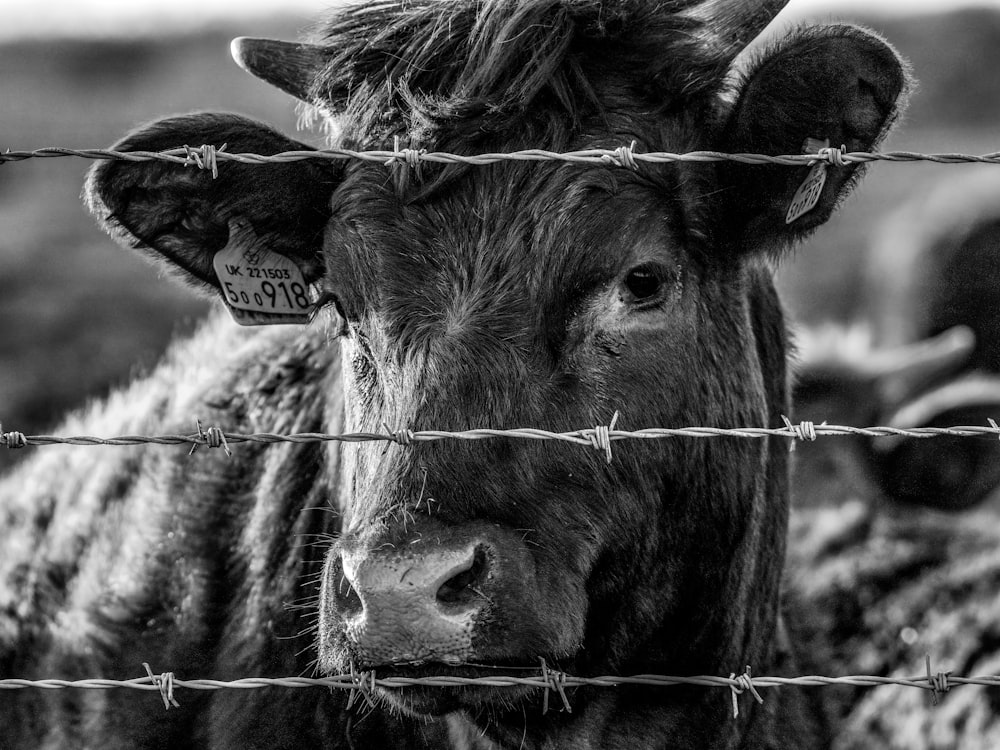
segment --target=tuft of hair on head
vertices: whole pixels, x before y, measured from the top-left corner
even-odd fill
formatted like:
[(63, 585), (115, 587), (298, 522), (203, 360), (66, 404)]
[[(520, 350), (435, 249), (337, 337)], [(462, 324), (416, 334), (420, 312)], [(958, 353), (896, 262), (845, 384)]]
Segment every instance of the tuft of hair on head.
[(515, 118), (556, 118), (579, 125), (585, 118), (602, 112), (601, 80), (620, 79), (660, 103), (720, 90), (728, 64), (706, 40), (705, 21), (690, 13), (691, 0), (597, 2), (593, 0), (482, 0), (478, 2), (384, 2), (354, 6), (337, 12), (313, 32), (314, 41), (329, 52), (324, 66), (314, 78), (303, 119), (308, 122), (321, 118), (339, 120), (353, 137), (385, 140), (400, 134), (417, 141), (444, 124), (475, 118), (479, 132), (499, 132)]

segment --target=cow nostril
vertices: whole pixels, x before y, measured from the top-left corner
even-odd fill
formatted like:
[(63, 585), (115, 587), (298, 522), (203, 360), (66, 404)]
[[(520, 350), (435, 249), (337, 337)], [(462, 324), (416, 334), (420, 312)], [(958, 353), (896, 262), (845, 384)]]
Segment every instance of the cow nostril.
[(477, 598), (485, 597), (480, 588), (486, 575), (488, 565), (486, 553), (481, 547), (477, 547), (471, 560), (466, 568), (460, 571), (444, 582), (439, 588), (436, 595), (437, 600), (440, 604), (450, 606), (467, 604)]
[(363, 605), (358, 594), (342, 570), (336, 574), (336, 583), (334, 586), (334, 594), (337, 607), (342, 616), (347, 618), (354, 617), (362, 611)]

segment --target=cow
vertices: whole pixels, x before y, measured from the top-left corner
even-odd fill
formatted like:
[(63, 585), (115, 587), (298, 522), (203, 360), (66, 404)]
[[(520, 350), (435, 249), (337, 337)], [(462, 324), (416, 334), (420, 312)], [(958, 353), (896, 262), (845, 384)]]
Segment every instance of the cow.
[[(1000, 410), (1000, 339), (997, 335), (1000, 270), (994, 258), (1000, 224), (999, 181), (994, 171), (986, 170), (949, 178), (894, 210), (877, 230), (864, 268), (863, 320), (846, 329), (836, 324), (805, 329), (799, 333), (798, 371), (793, 396), (797, 419), (860, 426), (884, 425), (903, 429), (968, 425), (985, 426)], [(1000, 483), (1000, 447), (995, 440), (943, 437), (929, 440), (911, 438), (839, 439), (802, 447), (795, 471), (795, 494), (801, 504), (823, 504), (851, 497), (868, 501), (878, 499), (963, 511), (987, 499)]]
[[(866, 296), (874, 338), (880, 346), (895, 347), (960, 326), (968, 328), (976, 342), (953, 378), (938, 379), (891, 416), (899, 425), (943, 427), (964, 424), (984, 425), (1000, 412), (1000, 305), (1000, 271), (996, 251), (1000, 235), (1000, 183), (994, 170), (975, 168), (943, 180), (903, 204), (886, 219), (876, 236), (866, 269)], [(994, 441), (945, 438), (932, 445), (908, 440), (886, 445), (881, 452), (887, 481), (897, 482), (908, 499), (963, 509), (987, 497), (1000, 483), (1000, 450)]]
[[(89, 209), (114, 237), (216, 297), (242, 322), (316, 322), (244, 330), (218, 315), (171, 350), (157, 370), (66, 422), (64, 430), (98, 433), (186, 432), (196, 418), (231, 432), (393, 432), (396, 442), (241, 443), (231, 450), (44, 448), (0, 486), (5, 555), (0, 560), (0, 673), (29, 678), (132, 677), (141, 661), (188, 678), (360, 673), (386, 677), (537, 675), (540, 664), (575, 675), (789, 673), (795, 669), (780, 596), (788, 507), (786, 437), (616, 441), (612, 457), (571, 444), (511, 439), (413, 442), (411, 431), (532, 426), (559, 432), (615, 423), (618, 427), (780, 425), (788, 412), (785, 321), (770, 277), (774, 264), (832, 213), (861, 176), (857, 164), (747, 166), (728, 162), (646, 165), (633, 156), (643, 151), (814, 152), (826, 144), (861, 152), (878, 146), (910, 91), (908, 69), (887, 41), (845, 23), (800, 28), (742, 57), (784, 2), (527, 0), (407, 1), (346, 8), (327, 20), (309, 43), (239, 39), (233, 53), (245, 69), (305, 103), (308, 117), (329, 127), (333, 146), (471, 154), (536, 148), (563, 151), (600, 147), (622, 150), (599, 166), (508, 161), (485, 166), (314, 160), (256, 165), (219, 161), (217, 174), (161, 162), (103, 161), (90, 172), (84, 192)], [(544, 713), (540, 687), (371, 687), (352, 707), (345, 691), (268, 689), (179, 694), (181, 709), (158, 713), (126, 691), (20, 692), (3, 696), (4, 742), (17, 747), (642, 747), (780, 748), (824, 746), (830, 740), (808, 693), (790, 687), (769, 691), (762, 706), (745, 696), (735, 720), (728, 691), (693, 686), (566, 689), (567, 706)], [(195, 142), (266, 155), (309, 147), (241, 115), (206, 113), (165, 119), (128, 134), (116, 149), (155, 151)], [(249, 265), (266, 269), (267, 279), (246, 280)]]
[[(971, 386), (985, 379), (958, 375), (976, 347), (976, 338), (968, 326), (956, 326), (930, 338), (894, 347), (880, 347), (874, 343), (872, 327), (866, 322), (846, 327), (834, 323), (798, 330), (793, 395), (794, 419), (803, 422), (861, 427), (885, 426), (904, 429), (985, 423), (982, 389)], [(884, 501), (962, 509), (977, 503), (992, 487), (987, 461), (993, 447), (956, 436), (929, 439), (851, 435), (800, 444), (793, 463), (792, 504), (799, 507), (835, 506), (854, 499), (877, 505)], [(935, 406), (957, 390), (970, 414), (962, 415), (958, 411)], [(972, 470), (981, 464), (982, 472)]]
[[(996, 591), (1000, 576), (996, 507), (1000, 471), (996, 438), (936, 437), (932, 439), (839, 437), (798, 444), (794, 457), (787, 588), (798, 598), (798, 638), (813, 645), (802, 667), (839, 675), (862, 674), (901, 679), (951, 672), (965, 676), (997, 674), (999, 663)], [(954, 177), (895, 210), (878, 232), (866, 263), (865, 318), (849, 326), (834, 324), (801, 329), (797, 336), (797, 371), (793, 392), (796, 419), (859, 426), (885, 425), (903, 428), (987, 425), (1000, 406), (994, 318), (997, 281), (990, 249), (995, 246), (999, 183), (992, 173)], [(835, 747), (845, 750), (873, 747), (910, 748), (995, 747), (1000, 740), (995, 691), (972, 687), (930, 700), (911, 688), (895, 685), (873, 691), (856, 686), (829, 693), (823, 705), (828, 721), (837, 728)]]

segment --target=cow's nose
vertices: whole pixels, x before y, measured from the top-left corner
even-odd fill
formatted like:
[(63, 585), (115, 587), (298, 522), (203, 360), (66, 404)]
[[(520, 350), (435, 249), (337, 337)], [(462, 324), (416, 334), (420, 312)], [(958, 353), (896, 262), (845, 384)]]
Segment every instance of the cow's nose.
[(472, 636), (477, 616), (485, 604), (492, 559), (492, 546), (480, 539), (461, 544), (429, 548), (423, 544), (375, 549), (344, 549), (328, 571), (327, 585), (332, 588), (333, 598), (347, 637), (362, 660), (374, 664), (437, 661), (455, 664), (467, 660), (472, 651)]

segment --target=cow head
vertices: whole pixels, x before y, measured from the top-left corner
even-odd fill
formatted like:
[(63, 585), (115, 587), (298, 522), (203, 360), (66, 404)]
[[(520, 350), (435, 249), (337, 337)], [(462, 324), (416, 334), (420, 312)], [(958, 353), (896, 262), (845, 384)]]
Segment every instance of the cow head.
[[(261, 166), (223, 163), (218, 177), (173, 165), (108, 162), (93, 170), (86, 190), (91, 209), (119, 236), (196, 284), (220, 294), (212, 263), (235, 222), (251, 226), (256, 242), (293, 261), (328, 306), (341, 351), (348, 431), (538, 427), (559, 432), (608, 423), (616, 411), (620, 428), (778, 424), (785, 406), (784, 325), (767, 273), (768, 261), (827, 218), (855, 181), (855, 167), (831, 167), (815, 208), (789, 224), (785, 212), (810, 168), (702, 164), (626, 167), (511, 162), (478, 167), (309, 161)], [(783, 441), (680, 439), (615, 443), (613, 460), (575, 444), (505, 439), (343, 447), (340, 539), (329, 549), (319, 605), (318, 663), (327, 673), (374, 667), (380, 674), (479, 673), (473, 664), (535, 668), (540, 657), (581, 674), (648, 670), (713, 674), (770, 658), (786, 520)], [(809, 138), (864, 151), (876, 144), (894, 119), (908, 79), (895, 53), (874, 35), (847, 25), (801, 29), (760, 53), (738, 72), (732, 62), (783, 3), (550, 2), (386, 3), (342, 12), (312, 45), (238, 39), (234, 53), (245, 68), (308, 103), (350, 148), (391, 147), (395, 137), (414, 148), (461, 153), (539, 148), (563, 150), (636, 144), (637, 151), (799, 152)], [(229, 152), (271, 153), (305, 147), (260, 124), (232, 115), (196, 115), (162, 121), (130, 135), (117, 148), (155, 150), (184, 143), (227, 142)], [(494, 692), (470, 689), (402, 691), (393, 698), (412, 712), (435, 712), (494, 700)]]
[[(881, 425), (901, 429), (982, 425), (1000, 407), (1000, 378), (991, 373), (963, 371), (978, 343), (968, 327), (957, 326), (928, 339), (897, 347), (874, 347), (868, 329), (831, 326), (803, 331), (799, 338), (799, 364), (793, 391), (795, 419), (859, 427)], [(1000, 484), (997, 447), (990, 441), (944, 436), (932, 440), (897, 436), (873, 438), (852, 435), (803, 444), (797, 452), (793, 473), (792, 496), (799, 506), (835, 505), (858, 499), (871, 508), (888, 499), (911, 511), (913, 504), (960, 511), (981, 501)]]

